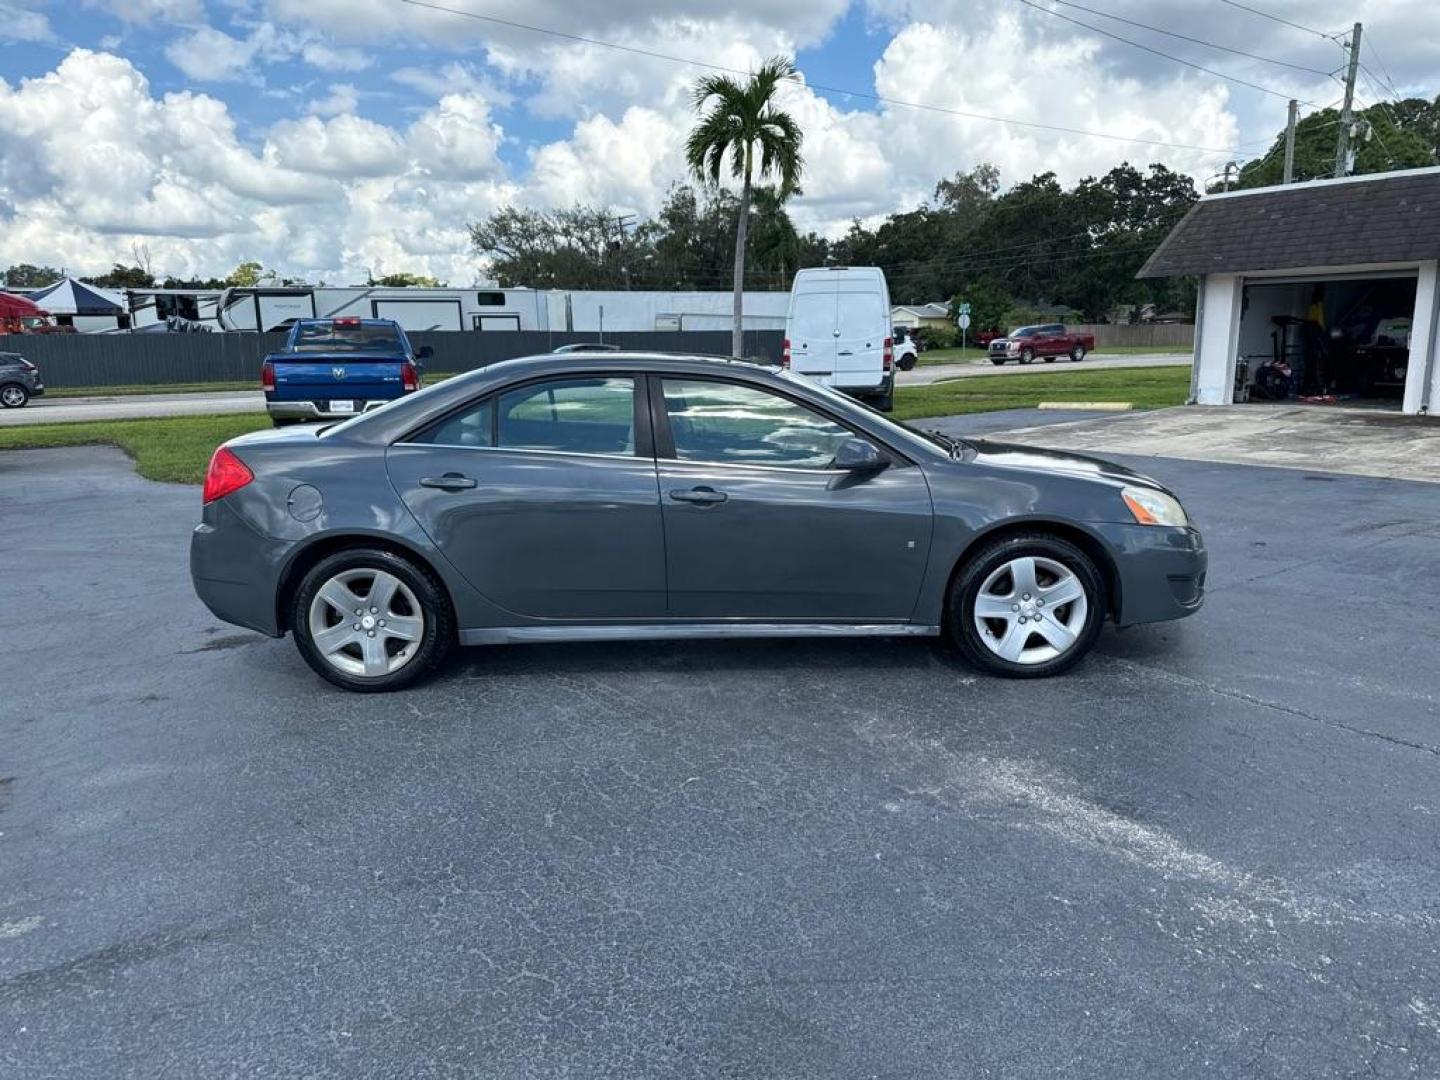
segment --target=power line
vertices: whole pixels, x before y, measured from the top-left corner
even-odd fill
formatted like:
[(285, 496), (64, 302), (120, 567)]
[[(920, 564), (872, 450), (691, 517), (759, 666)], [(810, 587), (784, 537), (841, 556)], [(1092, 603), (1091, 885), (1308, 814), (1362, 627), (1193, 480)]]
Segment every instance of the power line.
[[(1264, 85), (1236, 77), (1191, 61), (1052, 10), (1033, 0), (1016, 0), (1021, 4), (1090, 31), (1216, 77), (1288, 101), (1294, 96), (1287, 92), (1278, 91)], [(1304, 101), (1301, 103), (1314, 106), (1314, 102)]]
[[(799, 75), (788, 80), (822, 93), (843, 95), (897, 107), (909, 108), (965, 118), (1121, 142), (1203, 152), (1212, 155), (1232, 155), (1237, 148), (1222, 148), (1095, 131), (1010, 117), (1002, 117), (921, 102), (908, 101), (868, 92), (804, 81)], [(410, 6), (627, 53), (749, 78), (752, 72), (691, 58), (675, 56), (654, 50), (607, 41), (569, 32), (527, 24), (512, 20), (449, 7), (426, 0), (398, 0)]]
[(1241, 3), (1236, 0), (1221, 0), (1221, 2), (1233, 7), (1276, 22), (1314, 35), (1327, 40), (1335, 40), (1335, 36), (1291, 21), (1254, 7)]
[(1399, 101), (1403, 96), (1396, 87), (1395, 83), (1375, 46), (1371, 37), (1366, 37), (1364, 44), (1386, 77), (1382, 85), (1387, 86), (1391, 94)]
[(1329, 78), (1334, 76), (1335, 72), (1330, 72), (1272, 57), (1252, 53), (1214, 42), (1143, 23), (1066, 0), (1049, 0), (1053, 3), (1087, 12), (1094, 15), (1148, 31), (1251, 59), (1278, 65)]

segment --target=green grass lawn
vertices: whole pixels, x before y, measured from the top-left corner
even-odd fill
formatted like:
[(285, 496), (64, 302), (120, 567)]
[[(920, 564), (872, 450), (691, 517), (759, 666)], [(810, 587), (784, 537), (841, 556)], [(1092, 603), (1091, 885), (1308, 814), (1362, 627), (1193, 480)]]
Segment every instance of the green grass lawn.
[(894, 416), (899, 419), (965, 414), (1036, 406), (1042, 401), (1099, 401), (1132, 403), (1136, 408), (1155, 408), (1182, 404), (1189, 392), (1190, 370), (1186, 367), (1075, 370), (1072, 366), (1061, 373), (1014, 376), (980, 376), (953, 380), (928, 386), (900, 387), (896, 390)]
[(151, 480), (180, 483), (200, 483), (211, 454), (218, 445), (235, 436), (270, 426), (270, 419), (263, 412), (232, 415), (51, 424), (0, 428), (0, 450), (102, 444), (117, 446), (132, 457), (140, 474)]

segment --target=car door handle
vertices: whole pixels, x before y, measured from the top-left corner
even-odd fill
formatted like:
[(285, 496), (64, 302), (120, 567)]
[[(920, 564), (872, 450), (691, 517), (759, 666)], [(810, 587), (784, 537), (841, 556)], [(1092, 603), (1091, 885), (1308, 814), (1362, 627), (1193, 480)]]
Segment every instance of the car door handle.
[(672, 500), (702, 505), (711, 505), (725, 502), (728, 497), (724, 492), (720, 492), (708, 487), (703, 486), (687, 490), (673, 490), (669, 492), (669, 496)]
[(438, 477), (424, 477), (419, 480), (420, 486), (450, 491), (456, 491), (476, 488), (477, 484), (476, 480), (458, 473), (450, 472)]
[(842, 350), (837, 352), (837, 356), (852, 356), (854, 351), (847, 350)]

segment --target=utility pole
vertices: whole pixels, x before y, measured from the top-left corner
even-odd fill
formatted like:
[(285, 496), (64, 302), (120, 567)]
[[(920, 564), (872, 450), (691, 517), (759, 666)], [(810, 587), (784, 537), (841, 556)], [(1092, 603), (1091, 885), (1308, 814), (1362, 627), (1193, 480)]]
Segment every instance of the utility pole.
[(1223, 191), (1229, 192), (1233, 178), (1238, 178), (1239, 167), (1238, 163), (1234, 161), (1226, 162), (1222, 175), (1223, 185)]
[(1294, 176), (1294, 162), (1296, 131), (1298, 115), (1298, 101), (1292, 98), (1289, 103), (1284, 162), (1283, 178), (1282, 183), (1287, 185), (1293, 182)]
[(1351, 166), (1350, 145), (1353, 100), (1359, 60), (1362, 30), (1362, 23), (1356, 22), (1353, 28), (1352, 39), (1348, 46), (1349, 52), (1349, 60), (1336, 153), (1334, 176), (1340, 178), (1348, 175)]

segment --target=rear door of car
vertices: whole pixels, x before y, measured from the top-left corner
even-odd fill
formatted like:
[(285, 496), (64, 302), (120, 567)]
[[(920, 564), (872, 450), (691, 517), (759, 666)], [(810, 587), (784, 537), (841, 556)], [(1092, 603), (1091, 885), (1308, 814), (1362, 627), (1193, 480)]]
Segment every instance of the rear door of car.
[(393, 485), (434, 543), (476, 589), (497, 606), (524, 618), (589, 622), (654, 618), (665, 615), (665, 550), (648, 409), (643, 377), (621, 371), (562, 375), (525, 382), (475, 400), (392, 446), (386, 460)]
[(737, 380), (676, 374), (650, 378), (662, 499), (670, 615), (682, 619), (864, 623), (906, 622), (914, 610), (930, 549), (933, 510), (928, 484), (921, 469), (885, 447), (888, 466), (865, 474), (836, 470), (831, 463), (838, 445), (858, 434), (840, 419), (772, 389)]
[(791, 344), (791, 370), (828, 385), (833, 381), (837, 367), (838, 340), (840, 335), (836, 283), (832, 274), (805, 279), (792, 295), (787, 330)]

